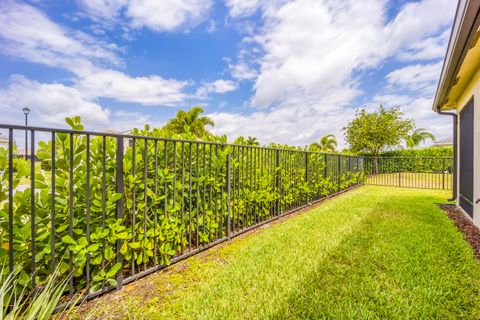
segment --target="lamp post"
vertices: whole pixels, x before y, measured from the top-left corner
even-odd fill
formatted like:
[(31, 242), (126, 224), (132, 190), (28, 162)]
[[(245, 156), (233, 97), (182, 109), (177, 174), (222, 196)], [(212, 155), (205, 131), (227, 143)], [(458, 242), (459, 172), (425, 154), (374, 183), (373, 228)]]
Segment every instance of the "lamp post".
[[(28, 152), (28, 141), (27, 128), (25, 131), (25, 160), (27, 160)], [(25, 126), (28, 126), (28, 115), (30, 111), (30, 109), (28, 107), (24, 107), (22, 110), (25, 115)]]

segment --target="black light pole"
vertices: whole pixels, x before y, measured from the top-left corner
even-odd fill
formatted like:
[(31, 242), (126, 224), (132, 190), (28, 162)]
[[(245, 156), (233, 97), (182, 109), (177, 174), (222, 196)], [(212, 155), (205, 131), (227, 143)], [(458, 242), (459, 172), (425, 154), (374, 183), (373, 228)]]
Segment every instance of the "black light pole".
[[(28, 150), (28, 140), (27, 130), (25, 130), (25, 160), (27, 160)], [(25, 107), (22, 109), (25, 115), (25, 126), (28, 126), (28, 115), (30, 111), (31, 110), (27, 107)]]

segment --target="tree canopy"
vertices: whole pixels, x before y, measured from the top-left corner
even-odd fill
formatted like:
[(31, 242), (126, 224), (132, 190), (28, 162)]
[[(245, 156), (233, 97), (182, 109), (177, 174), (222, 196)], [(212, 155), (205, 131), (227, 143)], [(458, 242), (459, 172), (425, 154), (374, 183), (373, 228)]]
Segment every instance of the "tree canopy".
[(342, 130), (344, 134), (345, 140), (349, 145), (352, 152), (365, 152), (377, 155), (382, 151), (398, 146), (407, 138), (409, 133), (414, 127), (414, 122), (410, 119), (404, 119), (399, 107), (394, 107), (387, 109), (381, 104), (378, 111), (368, 112), (365, 108), (357, 110), (355, 119), (349, 122)]
[(175, 118), (170, 119), (164, 127), (164, 129), (178, 134), (182, 134), (187, 132), (187, 128), (189, 128), (189, 131), (199, 138), (203, 137), (210, 134), (210, 133), (206, 128), (207, 125), (214, 126), (215, 124), (211, 118), (203, 116), (199, 116), (205, 111), (201, 107), (196, 106), (188, 111), (180, 110), (177, 113)]
[(410, 135), (406, 137), (405, 141), (408, 148), (412, 149), (419, 146), (419, 145), (427, 140), (431, 140), (435, 143), (435, 136), (431, 133), (422, 128), (418, 128)]
[(257, 138), (252, 136), (248, 136), (246, 139), (244, 136), (240, 136), (232, 143), (240, 145), (255, 146), (260, 146), (260, 144)]
[(310, 145), (313, 150), (316, 150), (322, 152), (335, 152), (338, 145), (336, 138), (333, 134), (329, 134), (322, 137), (319, 142), (315, 142)]

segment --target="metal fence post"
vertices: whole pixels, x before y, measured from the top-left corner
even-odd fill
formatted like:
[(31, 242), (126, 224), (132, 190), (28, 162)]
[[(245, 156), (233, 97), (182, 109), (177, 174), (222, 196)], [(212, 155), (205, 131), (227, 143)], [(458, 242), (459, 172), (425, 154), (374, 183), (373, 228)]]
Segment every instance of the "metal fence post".
[(360, 183), (360, 179), (361, 171), (364, 169), (360, 170), (360, 163), (359, 159), (360, 159), (357, 155), (356, 157), (356, 165), (357, 181), (357, 185), (361, 184)]
[(281, 172), (280, 165), (280, 153), (278, 149), (276, 149), (275, 152), (275, 158), (276, 156), (275, 163), (275, 172), (276, 170), (275, 176), (276, 174), (275, 181), (275, 189), (277, 194), (276, 201), (276, 214), (278, 215), (280, 212), (280, 205), (279, 207), (280, 201), (279, 202), (280, 196), (280, 192), (279, 188), (280, 184), (280, 176)]
[(14, 188), (13, 183), (13, 129), (9, 129), (8, 154), (8, 172), (9, 170), (8, 179), (8, 213), (9, 247), (9, 273), (13, 275), (14, 269), (14, 250), (13, 243), (14, 245), (13, 228), (13, 221), (14, 217), (13, 210), (13, 192)]
[[(117, 137), (116, 160), (116, 165), (117, 169), (116, 174), (116, 192), (121, 194), (123, 196), (116, 202), (116, 218), (123, 220), (124, 206), (124, 195), (125, 197), (124, 189), (124, 185), (123, 158), (124, 154), (123, 145), (123, 137)], [(116, 245), (116, 261), (122, 265), (116, 276), (117, 285), (117, 289), (121, 289), (123, 285), (123, 277), (122, 273), (123, 269), (123, 256), (120, 252), (123, 242), (122, 240), (118, 239)]]
[(445, 158), (442, 158), (442, 190), (446, 189), (445, 188)]
[(324, 153), (324, 170), (323, 177), (326, 178), (327, 176), (327, 155), (328, 154)]
[(397, 158), (397, 168), (399, 176), (398, 177), (398, 186), (401, 187), (401, 165), (400, 158)]
[[(308, 152), (305, 152), (305, 181), (307, 185), (308, 186), (309, 186), (308, 175)], [(308, 188), (307, 191), (305, 193), (305, 204), (307, 204), (309, 202), (308, 197)]]
[(230, 187), (231, 189), (230, 182), (230, 153), (228, 153), (226, 159), (226, 178), (227, 198), (227, 237), (230, 241), (231, 235), (231, 229), (230, 231), (231, 225), (231, 218), (230, 213), (231, 215), (230, 200)]
[(338, 190), (336, 191), (340, 191), (340, 182), (341, 166), (341, 157), (339, 154), (337, 157), (337, 180)]
[[(9, 275), (13, 275), (14, 271), (14, 247), (13, 224), (14, 215), (13, 208), (13, 196), (14, 198), (13, 189), (14, 191), (13, 182), (13, 129), (9, 128), (8, 154), (8, 225), (9, 239), (8, 244), (9, 252), (8, 250), (9, 262)], [(16, 299), (14, 292), (10, 297), (10, 301), (8, 301), (8, 310), (12, 310), (14, 308)]]

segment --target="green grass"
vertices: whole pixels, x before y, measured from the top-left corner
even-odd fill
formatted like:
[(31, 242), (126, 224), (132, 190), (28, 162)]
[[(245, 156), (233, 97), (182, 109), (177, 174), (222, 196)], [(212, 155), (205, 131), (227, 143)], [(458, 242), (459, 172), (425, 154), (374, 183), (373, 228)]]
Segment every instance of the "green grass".
[(123, 291), (94, 300), (82, 309), (82, 318), (87, 314), (92, 318), (175, 319), (426, 319), (478, 319), (480, 315), (480, 266), (471, 249), (444, 213), (436, 206), (448, 196), (448, 192), (365, 186), (328, 201), (309, 211), (263, 229), (256, 233), (177, 264), (164, 271), (140, 280), (126, 287)]
[(432, 173), (417, 173), (404, 172), (400, 173), (374, 174), (367, 175), (366, 184), (382, 185), (419, 188), (450, 190), (452, 189), (452, 174)]

